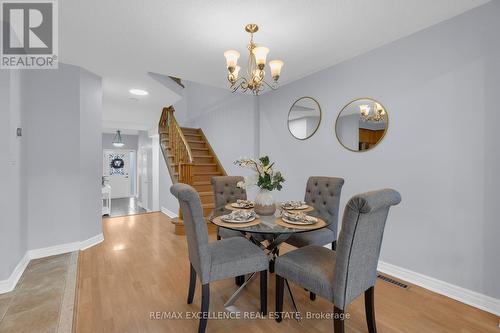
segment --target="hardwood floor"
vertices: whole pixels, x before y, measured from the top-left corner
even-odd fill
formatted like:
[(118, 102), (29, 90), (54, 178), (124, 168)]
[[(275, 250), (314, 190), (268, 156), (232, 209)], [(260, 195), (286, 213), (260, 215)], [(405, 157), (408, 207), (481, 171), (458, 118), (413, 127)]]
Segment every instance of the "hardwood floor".
[[(105, 238), (104, 242), (81, 253), (79, 262), (77, 310), (74, 326), (77, 333), (118, 332), (197, 332), (198, 320), (172, 319), (158, 320), (150, 319), (150, 312), (199, 312), (201, 285), (197, 282), (194, 302), (190, 305), (186, 304), (189, 278), (189, 267), (185, 237), (173, 235), (173, 226), (162, 212), (106, 219), (103, 224)], [(379, 280), (375, 289), (376, 320), (379, 333), (404, 332), (426, 333), (430, 332), (471, 333), (486, 332), (499, 333), (498, 317), (413, 285), (407, 291)], [(239, 332), (285, 332), (289, 333), (308, 332), (333, 332), (333, 324), (331, 320), (304, 319), (300, 322), (286, 318), (279, 324), (272, 319), (209, 320), (206, 333)], [(233, 278), (211, 284), (210, 312), (224, 312), (223, 304), (236, 289)], [(317, 313), (331, 313), (334, 306), (319, 297), (314, 302), (309, 300), (309, 293), (291, 284), (300, 311), (305, 315), (306, 311)], [(346, 332), (367, 332), (364, 310), (364, 300), (362, 295), (347, 310), (352, 317), (346, 322)], [(258, 312), (260, 307), (259, 294), (259, 284), (256, 279), (235, 304), (242, 311)], [(269, 277), (269, 310), (274, 311), (274, 295), (275, 277), (272, 273)], [(285, 296), (284, 311), (291, 311), (290, 300)], [(291, 247), (282, 249), (285, 253)]]

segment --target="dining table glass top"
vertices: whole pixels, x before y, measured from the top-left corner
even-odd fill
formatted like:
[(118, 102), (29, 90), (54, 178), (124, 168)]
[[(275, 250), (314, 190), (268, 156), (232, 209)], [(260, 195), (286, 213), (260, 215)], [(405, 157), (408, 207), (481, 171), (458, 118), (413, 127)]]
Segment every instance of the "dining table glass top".
[[(246, 223), (232, 223), (223, 221), (220, 216), (213, 218), (211, 222), (218, 226), (246, 233), (275, 234), (289, 234), (307, 232), (324, 228), (328, 226), (328, 222), (316, 216), (313, 211), (312, 207), (306, 211), (308, 215), (314, 216), (318, 219), (316, 223), (309, 225), (296, 225), (284, 222), (282, 219), (282, 215), (283, 209), (278, 206), (274, 214), (269, 216), (259, 216), (253, 221)], [(226, 209), (232, 209), (231, 204), (227, 204)]]

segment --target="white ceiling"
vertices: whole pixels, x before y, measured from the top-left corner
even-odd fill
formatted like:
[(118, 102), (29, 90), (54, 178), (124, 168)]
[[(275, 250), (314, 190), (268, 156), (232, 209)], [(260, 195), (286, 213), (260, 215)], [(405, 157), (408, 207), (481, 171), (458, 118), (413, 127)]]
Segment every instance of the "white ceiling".
[[(234, 0), (146, 0), (65, 0), (59, 2), (60, 22), (60, 59), (64, 62), (79, 65), (103, 77), (104, 97), (104, 126), (112, 128), (148, 129), (157, 122), (162, 107), (178, 100), (179, 96), (149, 76), (148, 72), (176, 76), (187, 80), (226, 88), (224, 50), (236, 48), (242, 55), (240, 62), (244, 64), (248, 35), (243, 29), (246, 23), (258, 23), (261, 29), (255, 36), (255, 41), (270, 48), (269, 59), (282, 59), (285, 63), (280, 81), (287, 83), (380, 46), (452, 17), (489, 1), (484, 0), (273, 0), (238, 1)], [(130, 100), (129, 88), (142, 88), (151, 94), (136, 101)]]

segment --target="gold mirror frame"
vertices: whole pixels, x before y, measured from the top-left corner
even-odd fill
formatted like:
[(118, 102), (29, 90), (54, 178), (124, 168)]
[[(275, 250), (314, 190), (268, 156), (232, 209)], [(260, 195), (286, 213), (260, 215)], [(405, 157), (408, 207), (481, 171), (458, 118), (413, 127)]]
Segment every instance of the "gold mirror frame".
[[(362, 153), (370, 151), (376, 148), (382, 142), (386, 135), (389, 129), (389, 122), (390, 124), (389, 114), (385, 106), (377, 100), (371, 97), (361, 97), (353, 99), (346, 104), (344, 106), (339, 112), (335, 121), (334, 128), (335, 134), (338, 141), (344, 148), (350, 151), (358, 153)], [(343, 111), (349, 106), (353, 103), (360, 100), (370, 100), (375, 102), (379, 104), (385, 110), (387, 119), (386, 124), (387, 122), (386, 128), (382, 136), (378, 141), (372, 148), (365, 150), (354, 150), (344, 145), (340, 139), (337, 132), (337, 123)]]
[[(287, 118), (287, 128), (292, 137), (298, 140), (304, 141), (312, 137), (317, 131), (318, 130), (321, 123), (322, 117), (322, 111), (321, 107), (319, 103), (315, 98), (308, 96), (304, 96), (299, 98), (292, 104), (292, 105), (289, 110)], [(314, 131), (308, 136), (304, 138), (299, 138), (294, 135), (291, 131), (290, 129), (289, 122), (290, 114), (292, 110), (296, 103), (304, 99), (310, 99), (315, 102), (318, 107), (319, 115), (319, 120), (317, 125)]]

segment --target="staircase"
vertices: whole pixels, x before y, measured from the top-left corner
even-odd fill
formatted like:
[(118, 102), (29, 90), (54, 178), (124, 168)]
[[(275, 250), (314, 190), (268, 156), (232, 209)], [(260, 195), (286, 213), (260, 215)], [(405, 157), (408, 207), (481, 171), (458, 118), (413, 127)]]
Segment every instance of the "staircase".
[[(197, 190), (201, 200), (204, 215), (207, 219), (214, 207), (214, 195), (211, 183), (211, 177), (226, 175), (226, 173), (201, 129), (180, 127), (175, 118), (174, 113), (175, 109), (171, 106), (163, 109), (159, 124), (159, 130), (160, 146), (168, 168), (173, 184), (180, 182), (188, 184)], [(184, 226), (182, 220), (182, 215), (179, 211), (179, 218), (171, 220), (175, 227), (175, 234), (184, 234)]]

